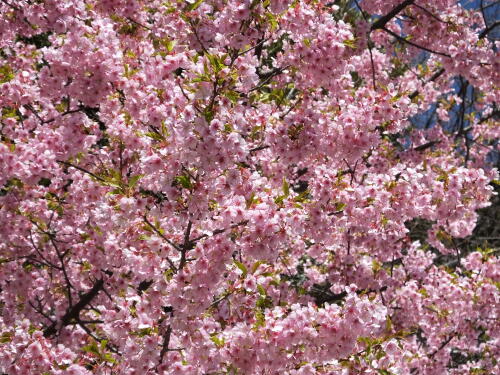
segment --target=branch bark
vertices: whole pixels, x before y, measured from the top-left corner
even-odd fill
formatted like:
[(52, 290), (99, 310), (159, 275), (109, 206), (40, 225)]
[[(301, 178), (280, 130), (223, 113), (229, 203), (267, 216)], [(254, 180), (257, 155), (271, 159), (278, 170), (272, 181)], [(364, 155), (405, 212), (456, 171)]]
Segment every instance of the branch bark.
[(405, 0), (400, 4), (395, 7), (388, 13), (384, 16), (380, 18), (372, 25), (371, 30), (372, 31), (379, 29), (384, 29), (387, 23), (392, 19), (400, 12), (405, 8), (415, 2), (415, 0)]
[(95, 283), (91, 289), (87, 293), (83, 294), (78, 302), (70, 308), (67, 311), (60, 320), (53, 322), (50, 326), (45, 329), (43, 333), (44, 337), (50, 337), (54, 335), (58, 332), (58, 326), (63, 327), (68, 325), (74, 320), (78, 319), (81, 312), (98, 294), (103, 288), (104, 284), (103, 279), (98, 279)]

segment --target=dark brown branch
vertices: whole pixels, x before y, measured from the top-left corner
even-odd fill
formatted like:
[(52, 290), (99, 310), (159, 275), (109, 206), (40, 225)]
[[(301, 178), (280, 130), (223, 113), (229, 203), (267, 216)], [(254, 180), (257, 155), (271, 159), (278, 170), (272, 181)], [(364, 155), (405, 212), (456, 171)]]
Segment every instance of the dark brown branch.
[[(190, 102), (191, 100), (186, 93), (180, 82), (180, 80), (177, 80), (177, 83), (180, 89), (182, 94), (187, 101)], [(192, 104), (194, 109), (201, 115), (205, 114), (203, 112), (198, 106), (194, 100)]]
[(150, 228), (154, 230), (156, 234), (157, 234), (163, 239), (170, 245), (180, 252), (182, 249), (181, 247), (169, 239), (148, 220), (146, 214), (143, 217), (145, 222)]
[(239, 52), (237, 52), (236, 57), (242, 56), (242, 55), (246, 54), (246, 53), (258, 48), (262, 46), (265, 42), (269, 40), (271, 38), (263, 38), (259, 41), (260, 42), (254, 45), (255, 46), (250, 47), (243, 51)]
[[(100, 343), (103, 342), (104, 339), (94, 334), (86, 325), (87, 324), (94, 324), (99, 322), (87, 322), (79, 320), (79, 321), (75, 323), (80, 326), (86, 333), (96, 341)], [(123, 354), (118, 351), (118, 350), (116, 346), (111, 344), (110, 342), (106, 342), (106, 348), (112, 352), (120, 356)]]
[(421, 6), (417, 4), (411, 4), (414, 6), (423, 11), (433, 18), (439, 22), (443, 23), (448, 24), (448, 22), (442, 20), (437, 16), (424, 7)]
[[(50, 267), (55, 269), (60, 270), (60, 267), (54, 264), (44, 257), (41, 251), (38, 247), (34, 242), (33, 237), (31, 230), (29, 232), (29, 239), (33, 247), (39, 256), (43, 261), (43, 264), (44, 263)], [(33, 261), (38, 261), (36, 262), (42, 263), (42, 261), (36, 260), (36, 258), (33, 258)]]
[(163, 338), (163, 342), (162, 347), (160, 354), (159, 364), (161, 364), (163, 360), (164, 355), (169, 351), (169, 345), (172, 329), (170, 325), (169, 325), (167, 329)]
[(431, 141), (419, 146), (418, 146), (412, 149), (415, 151), (424, 151), (434, 146), (435, 145), (440, 143), (440, 141)]
[(179, 267), (179, 269), (181, 269), (185, 266), (186, 262), (186, 255), (187, 251), (191, 249), (193, 246), (193, 242), (190, 241), (190, 237), (192, 226), (192, 221), (190, 220), (189, 219), (187, 227), (185, 231), (183, 243), (181, 247), (181, 257)]
[[(347, 296), (347, 292), (345, 291), (338, 293), (332, 293), (329, 289), (329, 285), (320, 285), (316, 284), (309, 290), (308, 294), (314, 298), (317, 305), (320, 306), (324, 305), (326, 303), (336, 303), (341, 301)], [(379, 289), (371, 289), (365, 290), (361, 289), (356, 291), (357, 294), (378, 293), (387, 290), (387, 286), (383, 286)]]
[(54, 324), (54, 320), (47, 314), (43, 311), (43, 307), (41, 301), (41, 300), (37, 295), (35, 298), (37, 302), (38, 306), (36, 306), (30, 301), (29, 300), (29, 305), (38, 313), (40, 314), (53, 324)]
[(106, 181), (102, 178), (91, 172), (81, 167), (80, 167), (68, 162), (60, 160), (57, 160), (58, 163), (74, 168), (91, 176), (99, 181), (106, 183)]
[[(372, 70), (372, 80), (373, 90), (376, 90), (376, 76), (375, 67), (372, 50), (372, 42), (368, 35), (369, 40), (368, 41), (368, 45), (370, 57), (371, 66)], [(358, 1), (356, 0), (354, 1), (358, 9), (360, 10), (361, 14), (365, 21), (369, 21), (368, 20), (361, 7)]]
[(385, 28), (381, 28), (388, 33), (393, 36), (398, 40), (402, 42), (406, 43), (414, 47), (425, 51), (434, 54), (440, 55), (446, 57), (450, 58), (452, 57), (448, 54), (441, 52), (432, 50), (428, 48), (412, 42), (399, 35), (391, 30), (384, 27)]
[[(425, 83), (429, 83), (434, 81), (439, 78), (443, 73), (444, 75), (445, 69), (443, 68), (441, 68), (433, 74), (433, 76)], [(419, 92), (420, 91), (416, 90), (408, 97), (411, 99), (413, 99), (418, 96)]]
[(438, 348), (430, 354), (429, 353), (429, 358), (431, 358), (446, 346), (455, 336), (455, 334), (454, 334), (449, 337), (441, 344), (439, 348)]
[(266, 149), (270, 147), (269, 145), (261, 145), (263, 146), (258, 146), (249, 150), (250, 153), (256, 152), (262, 150)]
[(271, 71), (271, 72), (264, 74), (260, 74), (258, 73), (261, 79), (261, 80), (258, 85), (254, 87), (248, 91), (249, 93), (253, 91), (258, 90), (267, 84), (273, 78), (279, 75), (284, 72), (284, 71), (290, 67), (288, 64), (287, 66), (280, 68), (276, 68)]
[(1, 0), (3, 3), (10, 7), (14, 10), (20, 12), (21, 12), (20, 8), (16, 7), (16, 6), (9, 3), (5, 0)]
[(72, 307), (73, 303), (72, 300), (71, 289), (74, 288), (68, 276), (64, 260), (65, 255), (67, 255), (67, 252), (63, 253), (61, 253), (56, 243), (56, 241), (54, 237), (49, 235), (50, 241), (56, 251), (57, 256), (61, 264), (61, 270), (63, 274), (66, 284), (68, 299), (69, 307)]
[(370, 41), (368, 42), (370, 58), (372, 74), (372, 80), (373, 90), (376, 90), (376, 77), (375, 66), (373, 57), (372, 48), (370, 42)]
[(496, 21), (484, 30), (479, 34), (479, 39), (482, 39), (487, 36), (489, 32), (490, 32), (496, 27), (500, 25), (500, 21)]
[(405, 8), (410, 5), (414, 3), (415, 0), (405, 0), (400, 4), (393, 8), (389, 13), (384, 16), (380, 18), (372, 25), (371, 30), (384, 29), (387, 23), (392, 19)]
[[(175, 249), (180, 252), (182, 249), (176, 244), (170, 240), (147, 219), (147, 215), (145, 213), (143, 217), (145, 222), (149, 227), (153, 229), (155, 233), (161, 237), (164, 240), (171, 246)], [(165, 258), (174, 272), (177, 272), (177, 268), (171, 259), (167, 256)]]
[(27, 109), (34, 114), (34, 115), (39, 121), (42, 125), (43, 124), (47, 122), (41, 118), (39, 114), (33, 107), (31, 104), (25, 104), (23, 107)]
[(200, 44), (201, 48), (205, 54), (210, 55), (209, 51), (206, 48), (202, 42), (197, 31), (196, 27), (193, 22), (193, 21), (190, 20), (189, 23), (191, 27), (197, 41)]
[(245, 220), (238, 223), (234, 224), (227, 228), (219, 229), (218, 229), (214, 231), (210, 234), (204, 234), (196, 238), (191, 240), (192, 243), (194, 243), (204, 238), (206, 238), (210, 236), (214, 236), (225, 232), (229, 229), (234, 229), (238, 227), (246, 225), (250, 221), (246, 220)]
[(478, 123), (481, 124), (495, 117), (500, 115), (500, 110), (494, 110), (491, 114), (487, 116), (480, 119)]
[[(1, 0), (2, 2), (14, 10), (24, 15), (24, 13), (21, 8), (20, 8), (16, 6), (11, 4), (4, 0)], [(27, 18), (25, 17), (23, 17), (23, 21), (29, 25), (32, 29), (36, 29), (37, 27), (29, 22)]]
[(68, 325), (74, 320), (79, 320), (79, 316), (81, 311), (95, 298), (102, 289), (104, 285), (103, 279), (98, 279), (95, 283), (91, 289), (86, 293), (81, 296), (79, 301), (74, 305), (71, 308), (70, 307), (58, 323), (57, 320), (44, 330), (43, 335), (46, 337), (50, 337), (56, 334), (58, 330), (57, 326), (60, 325), (62, 328)]
[(149, 27), (129, 17), (127, 17), (128, 20), (133, 23), (147, 30), (152, 31), (152, 28)]

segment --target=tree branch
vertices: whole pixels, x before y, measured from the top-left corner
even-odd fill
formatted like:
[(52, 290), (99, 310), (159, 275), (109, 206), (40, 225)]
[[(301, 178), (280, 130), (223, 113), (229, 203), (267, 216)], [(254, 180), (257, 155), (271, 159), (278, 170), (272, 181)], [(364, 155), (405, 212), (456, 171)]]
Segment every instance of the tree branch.
[(393, 8), (389, 13), (382, 17), (377, 20), (371, 27), (371, 31), (373, 31), (379, 29), (384, 29), (387, 23), (406, 7), (414, 3), (415, 0), (405, 0), (400, 4)]
[(449, 54), (437, 51), (432, 50), (426, 47), (419, 45), (408, 40), (394, 32), (384, 27), (381, 29), (385, 31), (388, 33), (393, 36), (400, 41), (408, 44), (412, 46), (430, 53), (439, 55), (450, 58), (452, 57)]
[(431, 358), (446, 346), (455, 336), (455, 334), (454, 334), (449, 337), (441, 344), (439, 348), (438, 348), (430, 354), (429, 353), (429, 358)]
[(75, 305), (68, 309), (59, 322), (56, 321), (46, 328), (43, 333), (44, 337), (50, 337), (57, 333), (58, 330), (57, 326), (59, 325), (62, 327), (66, 326), (70, 324), (72, 320), (78, 320), (80, 313), (98, 294), (102, 289), (104, 285), (103, 279), (98, 279), (95, 283), (91, 289), (86, 293), (82, 295), (80, 299)]
[(80, 167), (68, 162), (60, 160), (57, 160), (58, 163), (74, 168), (91, 176), (98, 180), (98, 181), (106, 183), (106, 181), (102, 178), (91, 172), (81, 167)]
[(169, 344), (172, 330), (171, 326), (169, 325), (167, 329), (163, 338), (163, 342), (162, 347), (160, 354), (159, 364), (161, 364), (163, 360), (164, 355), (168, 352), (169, 348)]
[[(444, 74), (445, 70), (444, 68), (441, 68), (433, 74), (433, 76), (425, 83), (429, 83), (432, 82), (436, 80), (443, 74)], [(411, 99), (413, 99), (418, 96), (419, 92), (420, 91), (416, 90), (408, 97)]]
[(496, 27), (500, 25), (500, 21), (497, 21), (495, 22), (489, 26), (479, 34), (479, 39), (482, 39), (487, 36), (489, 32), (490, 32)]

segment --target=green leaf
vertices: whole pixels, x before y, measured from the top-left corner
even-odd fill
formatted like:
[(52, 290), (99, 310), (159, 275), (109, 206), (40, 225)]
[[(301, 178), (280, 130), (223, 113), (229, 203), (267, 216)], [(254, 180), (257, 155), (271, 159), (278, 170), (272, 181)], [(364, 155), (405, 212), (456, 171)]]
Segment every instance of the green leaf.
[(149, 336), (153, 334), (153, 329), (150, 327), (146, 327), (148, 328), (142, 328), (135, 332), (135, 334), (139, 337)]
[(11, 341), (13, 336), (14, 336), (13, 332), (3, 332), (0, 337), (0, 344), (3, 344), (7, 343)]
[(388, 333), (391, 332), (392, 332), (392, 328), (393, 326), (392, 321), (390, 317), (391, 316), (387, 316), (386, 321), (385, 328)]
[[(6, 107), (2, 108), (2, 114), (1, 118), (3, 119), (14, 118), (18, 120), (21, 119), (21, 115), (22, 116), (18, 109), (10, 107)], [(2, 83), (1, 80), (0, 83)]]
[(274, 14), (270, 12), (266, 12), (265, 15), (268, 20), (269, 24), (271, 27), (271, 31), (275, 31), (278, 28), (279, 24), (277, 18)]
[(258, 291), (260, 295), (264, 296), (268, 295), (267, 294), (264, 288), (259, 284), (257, 286), (257, 291)]
[(124, 67), (124, 76), (125, 78), (129, 78), (131, 77), (138, 72), (139, 72), (139, 69), (131, 69), (129, 65), (130, 64), (125, 64)]
[(265, 325), (265, 316), (261, 309), (256, 309), (255, 312), (255, 323), (253, 328), (256, 329)]
[(260, 265), (265, 263), (264, 261), (260, 260), (259, 260), (255, 262), (252, 267), (251, 272), (252, 274), (255, 273), (255, 272)]
[(379, 351), (378, 349), (376, 353), (375, 354), (375, 359), (376, 357), (378, 362), (379, 361), (387, 355), (387, 353), (381, 349)]
[(217, 73), (221, 71), (224, 67), (224, 65), (220, 59), (216, 56), (208, 54), (206, 54), (207, 59), (209, 60), (210, 64), (215, 72)]
[(372, 338), (368, 337), (365, 337), (361, 336), (357, 338), (357, 341), (364, 344), (368, 347), (369, 347), (374, 344), (374, 342)]
[(55, 202), (48, 202), (47, 205), (48, 209), (52, 211), (56, 211), (60, 216), (62, 216), (64, 212), (62, 206)]
[(346, 204), (342, 202), (336, 202), (335, 205), (335, 211), (338, 212), (342, 212), (346, 206)]
[(289, 185), (285, 178), (283, 176), (283, 182), (282, 187), (284, 194), (285, 198), (287, 198), (289, 196), (290, 192)]
[(131, 177), (130, 176), (128, 183), (129, 188), (134, 188), (138, 182), (143, 176), (144, 175), (135, 175)]
[(240, 93), (239, 95), (236, 91), (230, 90), (228, 91), (226, 91), (224, 95), (229, 99), (232, 101), (230, 102), (236, 103), (240, 98)]
[(168, 40), (166, 43), (166, 47), (169, 52), (171, 52), (174, 48), (177, 42), (174, 40)]
[(242, 263), (236, 260), (233, 260), (234, 264), (241, 270), (243, 274), (241, 275), (245, 278), (248, 273), (248, 271), (245, 265)]
[(252, 207), (254, 205), (258, 204), (260, 201), (261, 200), (257, 197), (256, 196), (254, 192), (253, 191), (250, 195), (250, 196), (246, 201), (246, 207), (247, 209)]
[(13, 71), (10, 65), (4, 65), (0, 66), (0, 84), (8, 82), (12, 80), (15, 76)]
[(18, 36), (18, 40), (26, 44), (28, 44), (33, 45), (38, 49), (45, 47), (50, 47), (51, 45), (49, 38), (52, 34), (52, 32), (48, 31), (46, 32), (34, 35), (30, 37)]
[(203, 2), (203, 0), (198, 0), (193, 3), (188, 3), (186, 7), (185, 6), (184, 11), (189, 12), (196, 10)]
[(93, 354), (99, 357), (100, 357), (100, 353), (99, 348), (96, 343), (96, 342), (93, 341), (92, 343), (83, 347), (82, 350), (85, 352)]
[(310, 191), (306, 190), (305, 191), (300, 193), (299, 195), (294, 198), (294, 201), (299, 203), (303, 203), (307, 202), (310, 197), (309, 192)]
[(421, 294), (423, 296), (427, 298), (429, 297), (429, 295), (425, 288), (420, 288), (422, 289), (418, 289), (417, 292)]
[(225, 343), (225, 340), (222, 338), (217, 337), (219, 336), (213, 335), (210, 338), (213, 343), (219, 348), (223, 347)]
[(155, 132), (145, 132), (144, 135), (157, 141), (163, 141), (164, 139), (165, 138), (161, 135)]
[(205, 119), (207, 122), (211, 122), (213, 120), (214, 116), (214, 111), (212, 109), (208, 108), (203, 112), (203, 115)]
[(346, 39), (348, 40), (344, 40), (343, 43), (345, 46), (350, 48), (355, 49), (357, 48), (356, 41), (355, 39)]
[(175, 40), (171, 40), (168, 38), (159, 38), (161, 39), (157, 39), (153, 40), (153, 44), (156, 49), (157, 49), (162, 46), (163, 47), (169, 52), (171, 52), (174, 48), (176, 44), (176, 42)]
[(169, 132), (167, 127), (165, 121), (162, 121), (161, 128), (161, 132), (163, 136), (163, 137), (167, 137), (169, 136)]
[(188, 189), (192, 189), (193, 187), (192, 183), (189, 176), (187, 175), (183, 175), (175, 177), (175, 182), (183, 187), (183, 188)]
[[(90, 235), (87, 233), (80, 233), (80, 238), (81, 238), (83, 242), (85, 242), (89, 240), (90, 240)], [(84, 262), (85, 264), (85, 261)]]
[(454, 246), (454, 244), (452, 236), (445, 231), (443, 230), (438, 230), (436, 234), (436, 238), (446, 247), (449, 248), (453, 248)]
[(273, 302), (271, 298), (268, 296), (262, 296), (262, 295), (257, 299), (256, 303), (256, 307), (261, 308), (259, 309), (263, 310), (267, 308), (271, 308), (273, 306)]
[(116, 361), (114, 357), (109, 353), (105, 353), (102, 357), (103, 360), (110, 363), (115, 363)]
[(373, 259), (372, 262), (372, 269), (374, 273), (376, 273), (381, 270), (382, 266), (382, 264), (375, 259)]
[(277, 205), (282, 206), (285, 198), (284, 194), (279, 196), (274, 199), (274, 201)]

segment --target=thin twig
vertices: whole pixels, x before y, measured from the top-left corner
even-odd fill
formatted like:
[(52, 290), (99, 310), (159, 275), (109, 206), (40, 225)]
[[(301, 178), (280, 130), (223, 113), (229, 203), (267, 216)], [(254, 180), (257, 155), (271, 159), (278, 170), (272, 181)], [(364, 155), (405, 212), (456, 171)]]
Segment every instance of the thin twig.
[(192, 243), (196, 242), (204, 238), (217, 235), (225, 232), (230, 229), (234, 229), (238, 227), (246, 225), (250, 221), (246, 220), (245, 220), (238, 223), (234, 224), (227, 228), (219, 229), (218, 229), (214, 231), (210, 234), (203, 234), (196, 238), (191, 240)]
[[(426, 83), (429, 83), (434, 81), (438, 78), (443, 74), (444, 74), (445, 70), (446, 69), (442, 68), (437, 71), (431, 77)], [(413, 99), (418, 96), (419, 92), (420, 91), (416, 90), (408, 97), (411, 99)]]
[(455, 334), (454, 334), (450, 336), (439, 346), (441, 347), (438, 348), (430, 354), (429, 353), (429, 358), (431, 358), (446, 346), (455, 336)]
[(174, 243), (174, 242), (169, 239), (148, 220), (146, 214), (143, 217), (146, 224), (150, 227), (163, 239), (170, 245), (180, 252), (183, 249), (178, 245)]
[(69, 162), (60, 160), (57, 160), (58, 163), (74, 168), (83, 172), (102, 182), (107, 183), (107, 181), (93, 173), (81, 167), (75, 165)]
[(412, 6), (414, 6), (418, 8), (423, 11), (436, 20), (442, 23), (448, 24), (449, 22), (441, 20), (439, 17), (434, 14), (424, 7), (421, 6), (417, 4), (413, 3)]
[(451, 55), (441, 52), (432, 50), (426, 47), (419, 45), (408, 40), (387, 28), (383, 27), (382, 29), (402, 42), (406, 43), (412, 46), (430, 53), (439, 55), (451, 58)]
[(500, 25), (500, 21), (497, 21), (495, 22), (489, 26), (479, 34), (479, 39), (482, 39), (487, 36), (489, 32), (490, 32), (495, 28)]
[[(373, 90), (376, 90), (376, 78), (375, 67), (372, 50), (372, 44), (369, 34), (368, 37), (368, 46), (372, 71), (372, 80)], [(363, 11), (358, 1), (359, 0), (354, 0), (357, 7), (360, 10), (361, 14), (365, 21), (368, 21), (366, 16)]]

